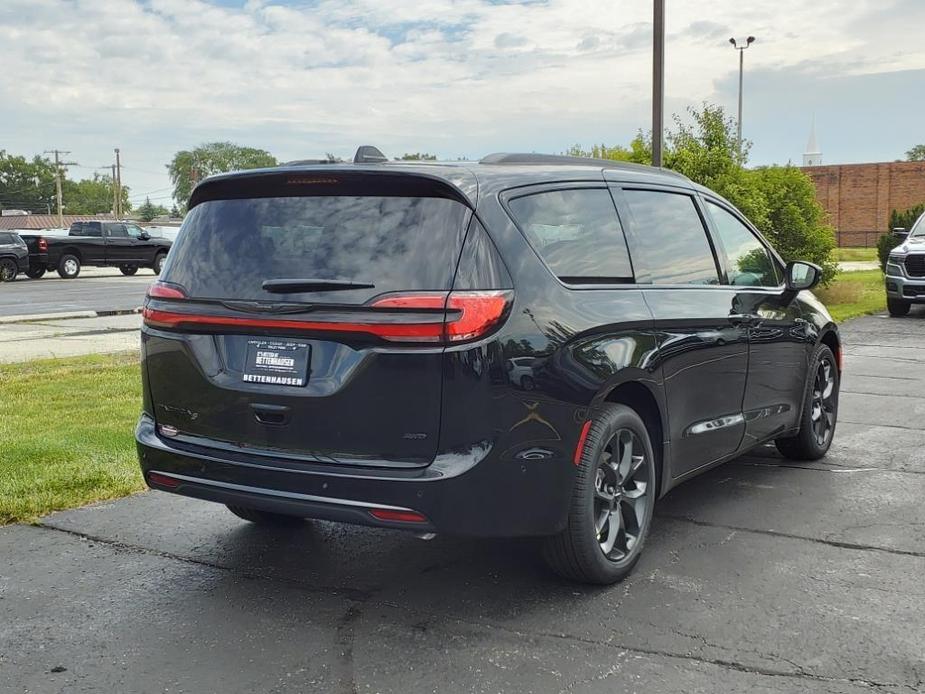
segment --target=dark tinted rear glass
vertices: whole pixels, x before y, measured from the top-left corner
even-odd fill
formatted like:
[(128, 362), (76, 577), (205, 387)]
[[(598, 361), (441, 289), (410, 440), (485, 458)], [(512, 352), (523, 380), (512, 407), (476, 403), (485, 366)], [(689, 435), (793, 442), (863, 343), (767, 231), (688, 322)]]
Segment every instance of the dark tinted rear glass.
[(609, 191), (605, 189), (571, 189), (539, 193), (511, 200), (508, 206), (530, 243), (559, 278), (568, 282), (599, 282), (632, 281), (633, 274), (626, 243)]
[[(191, 209), (165, 265), (163, 280), (183, 286), (192, 297), (228, 299), (360, 303), (384, 292), (407, 290), (450, 290), (470, 210), (455, 201), (437, 198), (352, 196), (283, 197), (206, 201)], [(318, 293), (271, 294), (262, 289), (262, 282), (272, 279), (333, 279), (375, 284), (374, 288)]]
[(13, 239), (11, 234), (4, 232), (0, 232), (0, 245), (8, 245), (13, 243)]

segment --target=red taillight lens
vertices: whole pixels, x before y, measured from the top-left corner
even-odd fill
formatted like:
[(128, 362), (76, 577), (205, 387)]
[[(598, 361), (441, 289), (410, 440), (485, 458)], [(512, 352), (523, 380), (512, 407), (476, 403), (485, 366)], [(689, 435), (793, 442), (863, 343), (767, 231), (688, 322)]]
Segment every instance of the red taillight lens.
[[(312, 321), (273, 318), (222, 316), (172, 311), (145, 307), (143, 314), (146, 325), (159, 328), (178, 328), (204, 326), (321, 332), (364, 333), (392, 342), (447, 344), (476, 339), (488, 333), (504, 317), (514, 294), (509, 290), (483, 291), (429, 292), (397, 293), (380, 298), (367, 307), (375, 310), (358, 313), (356, 322)], [(187, 295), (181, 289), (158, 282), (149, 287), (148, 297), (162, 299), (185, 299)]]
[(454, 292), (450, 294), (447, 304), (448, 310), (461, 310), (461, 315), (455, 319), (447, 319), (446, 328), (446, 339), (451, 342), (463, 341), (477, 338), (485, 334), (502, 319), (512, 297), (512, 292), (501, 290), (499, 291), (464, 291)]
[(510, 290), (486, 290), (484, 291), (470, 291), (403, 293), (382, 298), (371, 304), (375, 308), (391, 308), (407, 310), (428, 310), (445, 308), (446, 312), (442, 339), (448, 342), (459, 342), (478, 338), (485, 334), (503, 318), (505, 312), (511, 301), (513, 294)]
[(187, 298), (185, 293), (181, 288), (160, 282), (154, 282), (148, 287), (147, 294), (148, 298), (169, 299), (183, 299)]
[(48, 244), (47, 240), (43, 237), (39, 237), (37, 243), (39, 252), (48, 252)]
[(412, 511), (389, 509), (373, 509), (368, 512), (375, 518), (384, 521), (392, 521), (412, 523), (427, 523), (426, 517), (419, 513)]

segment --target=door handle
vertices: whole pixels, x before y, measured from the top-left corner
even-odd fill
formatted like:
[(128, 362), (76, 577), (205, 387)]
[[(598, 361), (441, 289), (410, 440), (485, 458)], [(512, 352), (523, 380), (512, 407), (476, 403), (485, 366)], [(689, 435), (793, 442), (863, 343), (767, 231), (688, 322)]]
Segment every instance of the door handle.
[(727, 317), (730, 323), (735, 326), (744, 326), (746, 327), (756, 325), (761, 318), (755, 314), (731, 314)]

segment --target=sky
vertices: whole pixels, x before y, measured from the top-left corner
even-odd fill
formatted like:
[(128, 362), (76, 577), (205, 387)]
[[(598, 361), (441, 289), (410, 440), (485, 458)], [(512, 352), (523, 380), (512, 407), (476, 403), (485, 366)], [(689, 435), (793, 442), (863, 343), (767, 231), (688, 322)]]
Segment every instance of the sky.
[[(650, 128), (652, 3), (647, 0), (1, 0), (0, 5), (0, 150), (29, 156), (54, 148), (71, 151), (71, 178), (83, 178), (112, 163), (114, 147), (122, 149), (123, 179), (137, 205), (147, 196), (169, 206), (171, 189), (165, 166), (176, 151), (223, 139), (267, 150), (282, 161), (332, 154), (349, 158), (359, 144), (374, 144), (391, 157), (407, 152), (433, 152), (441, 158), (477, 158), (494, 151), (562, 152), (573, 144), (627, 143), (638, 129)], [(894, 160), (925, 139), (925, 44), (919, 39), (925, 16), (924, 0), (667, 0), (666, 114), (680, 113), (707, 100), (735, 113), (739, 62), (728, 38), (758, 37), (745, 54), (744, 136), (753, 141), (750, 164), (800, 163), (813, 117), (825, 164)]]

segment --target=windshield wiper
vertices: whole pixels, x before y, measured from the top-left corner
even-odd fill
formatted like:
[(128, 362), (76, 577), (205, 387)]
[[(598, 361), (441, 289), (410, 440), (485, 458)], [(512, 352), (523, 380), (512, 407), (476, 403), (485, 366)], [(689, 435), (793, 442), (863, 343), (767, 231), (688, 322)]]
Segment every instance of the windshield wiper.
[(308, 279), (279, 279), (265, 280), (262, 284), (263, 290), (272, 293), (294, 293), (335, 291), (358, 289), (371, 289), (376, 286), (370, 283), (356, 282), (347, 280), (306, 278)]

